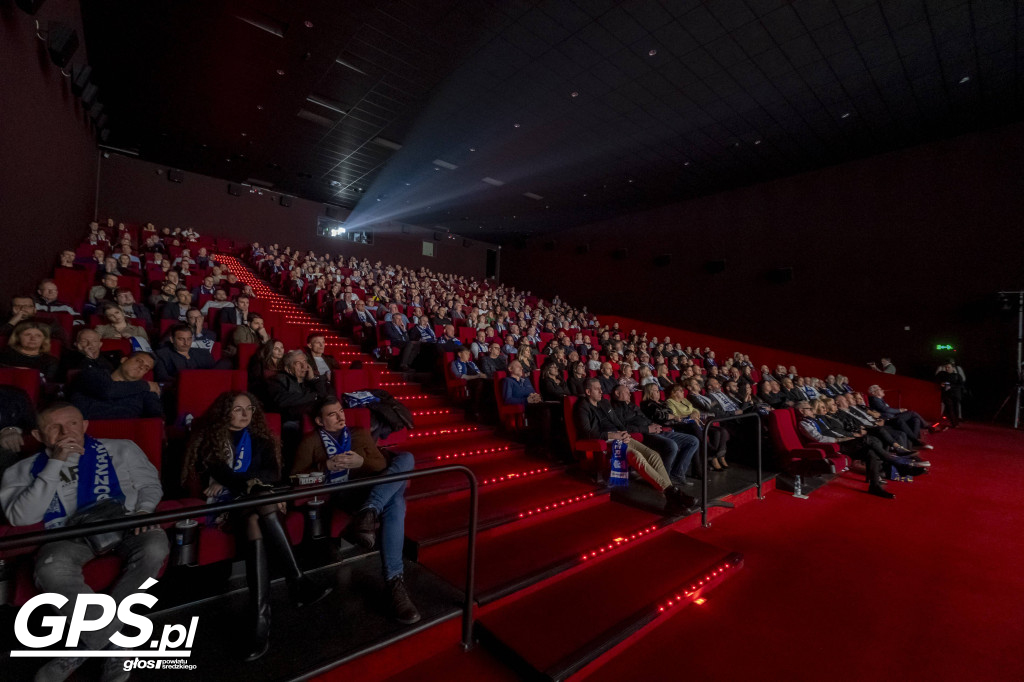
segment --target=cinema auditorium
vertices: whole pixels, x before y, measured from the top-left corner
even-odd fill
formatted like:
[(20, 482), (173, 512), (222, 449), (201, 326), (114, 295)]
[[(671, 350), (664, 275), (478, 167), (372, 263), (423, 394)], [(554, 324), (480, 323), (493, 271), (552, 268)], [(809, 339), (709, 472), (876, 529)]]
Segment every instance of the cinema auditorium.
[(0, 562), (0, 680), (219, 680), (473, 680), (1024, 680), (1024, 376), (1024, 3), (1010, 0), (90, 0), (0, 0)]

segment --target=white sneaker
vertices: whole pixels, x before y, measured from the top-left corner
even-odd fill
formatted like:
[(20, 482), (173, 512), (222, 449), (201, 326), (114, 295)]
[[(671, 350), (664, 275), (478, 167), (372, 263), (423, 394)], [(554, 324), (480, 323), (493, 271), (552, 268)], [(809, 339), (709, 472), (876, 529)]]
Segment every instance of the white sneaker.
[(929, 444), (924, 444), (919, 447), (922, 449), (930, 450), (934, 450), (933, 446)]

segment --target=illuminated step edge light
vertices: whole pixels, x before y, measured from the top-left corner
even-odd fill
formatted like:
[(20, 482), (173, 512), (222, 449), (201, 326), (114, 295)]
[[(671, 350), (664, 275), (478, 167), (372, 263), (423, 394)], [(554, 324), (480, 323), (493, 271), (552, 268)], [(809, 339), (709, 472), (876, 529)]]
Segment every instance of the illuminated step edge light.
[(437, 461), (462, 458), (477, 455), (501, 452), (510, 450), (510, 445), (506, 445), (488, 448), (481, 448), (473, 450), (468, 450), (436, 456)]
[(524, 518), (536, 515), (574, 504), (590, 499), (596, 496), (596, 492), (590, 492), (577, 496), (568, 498), (535, 508), (518, 514), (518, 518)]
[(550, 471), (551, 467), (543, 467), (535, 469), (521, 472), (516, 472), (481, 480), (479, 484), (485, 485), (516, 480), (536, 475)]
[[(481, 428), (477, 426), (468, 426), (466, 427), (458, 427), (438, 429), (427, 431), (414, 431), (410, 434), (409, 438), (420, 438), (441, 435), (446, 435), (462, 433), (468, 433), (477, 431)], [(405, 398), (405, 396), (401, 396), (400, 397)]]
[(713, 583), (719, 581), (726, 572), (734, 570), (740, 566), (742, 559), (733, 558), (737, 555), (733, 555), (715, 566), (701, 577), (690, 584), (689, 589), (685, 589), (674, 595), (658, 606), (656, 616), (667, 612), (684, 604), (693, 603), (701, 606), (707, 601), (702, 592)]
[(649, 534), (658, 529), (658, 525), (652, 525), (628, 536), (621, 536), (615, 538), (609, 543), (589, 552), (584, 552), (579, 559), (583, 560), (588, 560), (606, 552), (629, 543), (639, 538)]

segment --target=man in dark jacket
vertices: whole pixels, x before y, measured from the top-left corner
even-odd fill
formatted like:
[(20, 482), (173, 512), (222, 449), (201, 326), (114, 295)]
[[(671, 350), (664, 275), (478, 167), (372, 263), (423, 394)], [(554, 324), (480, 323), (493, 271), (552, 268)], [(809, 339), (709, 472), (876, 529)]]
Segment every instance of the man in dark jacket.
[(869, 389), (869, 407), (885, 419), (887, 424), (907, 434), (912, 444), (917, 447), (924, 449), (934, 449), (931, 445), (925, 444), (920, 438), (922, 431), (926, 426), (924, 419), (917, 413), (903, 408), (894, 408), (888, 405), (884, 398), (885, 392), (879, 385), (871, 385)]
[(161, 417), (163, 413), (160, 397), (160, 386), (155, 382), (147, 381), (143, 378), (154, 367), (155, 361), (148, 352), (136, 352), (121, 360), (121, 364), (111, 373), (99, 367), (91, 367), (82, 371), (69, 388), (70, 400), (82, 413), (86, 419), (127, 419), (151, 417)]
[(293, 457), (302, 435), (302, 421), (305, 414), (309, 413), (317, 402), (328, 395), (328, 384), (325, 376), (316, 376), (309, 364), (303, 351), (296, 350), (286, 353), (282, 360), (283, 370), (272, 377), (268, 382), (268, 411), (280, 413), (282, 422), (282, 453), (286, 460), (282, 470), (290, 471)]
[(611, 405), (630, 433), (638, 432), (643, 434), (644, 443), (656, 451), (661, 457), (664, 465), (673, 481), (680, 484), (686, 484), (686, 474), (689, 470), (691, 462), (700, 445), (699, 441), (695, 436), (665, 428), (652, 422), (632, 401), (631, 393), (627, 387), (620, 385), (613, 390)]
[(170, 331), (170, 346), (166, 345), (155, 352), (157, 362), (154, 369), (155, 377), (159, 382), (168, 382), (174, 380), (182, 369), (214, 369), (214, 360), (210, 352), (200, 348), (192, 348), (193, 336), (192, 330), (185, 324), (179, 324), (172, 327)]
[(400, 313), (391, 313), (391, 319), (383, 327), (384, 338), (390, 342), (391, 346), (400, 350), (399, 369), (403, 371), (409, 370), (410, 366), (419, 354), (420, 342), (411, 339), (405, 328), (405, 319)]
[(658, 453), (638, 441), (634, 440), (629, 434), (627, 425), (607, 401), (602, 398), (601, 382), (595, 378), (587, 380), (585, 398), (577, 401), (574, 407), (574, 420), (579, 438), (607, 441), (624, 441), (627, 445), (627, 457), (629, 464), (633, 468), (656, 489), (662, 491), (666, 497), (666, 506), (669, 510), (676, 511), (693, 508), (697, 501), (673, 484)]

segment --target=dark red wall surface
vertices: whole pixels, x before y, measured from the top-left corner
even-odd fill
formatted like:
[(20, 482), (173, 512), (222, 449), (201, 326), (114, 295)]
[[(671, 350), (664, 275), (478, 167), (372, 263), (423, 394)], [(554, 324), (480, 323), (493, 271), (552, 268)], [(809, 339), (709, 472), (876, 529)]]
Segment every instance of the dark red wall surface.
[(86, 62), (79, 4), (72, 0), (51, 0), (45, 3), (34, 18), (15, 8), (14, 2), (0, 1), (0, 230), (6, 254), (0, 291), (0, 308), (6, 310), (10, 295), (34, 293), (37, 280), (49, 274), (61, 249), (74, 246), (85, 233), (92, 217), (96, 184), (97, 150), (87, 117), (70, 89), (70, 82), (50, 60), (44, 42), (36, 37), (35, 19), (45, 28), (51, 19), (70, 23), (78, 30), (80, 45), (71, 63)]
[[(988, 388), (975, 399), (998, 403), (1012, 384), (1016, 347), (1016, 313), (1000, 313), (994, 292), (1024, 287), (1024, 125), (1016, 124), (596, 223), (531, 240), (525, 249), (505, 248), (501, 272), (507, 282), (603, 311), (857, 365), (890, 353), (900, 373), (931, 377), (937, 363), (936, 343), (954, 343), (970, 380), (984, 380)], [(775, 285), (763, 276), (770, 268), (793, 266), (794, 281)], [(725, 259), (728, 265), (722, 274), (705, 274), (702, 264), (711, 259)], [(672, 253), (671, 266), (655, 267), (652, 259), (660, 253)], [(621, 246), (630, 249), (627, 260), (613, 260), (611, 253)], [(589, 255), (576, 255), (579, 244), (590, 244)], [(556, 240), (554, 251), (544, 249), (544, 241)]]
[[(316, 236), (317, 217), (325, 214), (325, 204), (294, 198), (289, 208), (280, 206), (277, 193), (230, 195), (227, 191), (228, 181), (186, 172), (183, 183), (169, 182), (166, 175), (167, 167), (112, 153), (101, 161), (100, 178), (99, 216), (132, 222), (152, 222), (159, 227), (193, 227), (201, 233), (212, 234), (249, 242), (277, 243), (319, 253), (326, 252), (415, 267), (424, 266), (436, 271), (457, 273), (481, 278), (485, 275), (487, 245), (474, 241), (470, 247), (464, 247), (461, 239), (444, 239), (434, 243), (433, 231), (410, 227), (412, 234), (402, 234), (397, 226), (390, 232), (379, 229), (374, 231), (374, 244), (366, 245)], [(434, 258), (422, 256), (422, 243), (425, 239), (435, 244)]]

